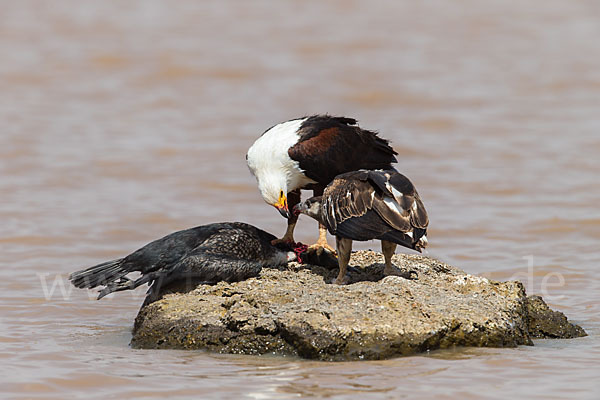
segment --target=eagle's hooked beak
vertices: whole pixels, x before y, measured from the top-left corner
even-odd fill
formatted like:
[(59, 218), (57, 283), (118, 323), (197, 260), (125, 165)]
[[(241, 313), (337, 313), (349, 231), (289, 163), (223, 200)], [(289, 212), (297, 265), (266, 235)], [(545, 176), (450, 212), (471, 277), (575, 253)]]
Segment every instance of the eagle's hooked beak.
[(288, 208), (286, 194), (282, 191), (280, 191), (279, 198), (278, 202), (273, 205), (278, 209), (279, 213), (285, 218), (288, 219), (292, 216), (291, 215)]

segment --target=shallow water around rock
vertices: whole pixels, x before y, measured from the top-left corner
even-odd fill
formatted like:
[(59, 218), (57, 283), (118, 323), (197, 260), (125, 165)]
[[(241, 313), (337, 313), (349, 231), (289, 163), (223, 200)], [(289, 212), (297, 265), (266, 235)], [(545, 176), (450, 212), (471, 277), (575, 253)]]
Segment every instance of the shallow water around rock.
[[(600, 356), (600, 297), (598, 180), (600, 143), (600, 46), (599, 4), (594, 0), (370, 2), (234, 2), (162, 1), (22, 0), (3, 3), (0, 15), (0, 221), (0, 361), (7, 367), (0, 376), (0, 398), (113, 398), (292, 398), (313, 396), (339, 398), (481, 398), (596, 398), (598, 391), (598, 360)], [(319, 112), (352, 116), (390, 140), (399, 154), (398, 168), (415, 183), (431, 217), (429, 255), (469, 272), (497, 280), (521, 279), (529, 294), (541, 294), (551, 307), (564, 312), (589, 333), (588, 337), (570, 340), (535, 340), (535, 345), (506, 349), (453, 349), (382, 361), (327, 363), (288, 358), (217, 355), (205, 353), (130, 349), (132, 324), (144, 296), (144, 289), (95, 301), (96, 295), (67, 286), (67, 273), (126, 254), (169, 232), (209, 222), (243, 220), (275, 233), (283, 232), (286, 222), (261, 199), (243, 158), (248, 147), (267, 127), (286, 119)], [(317, 236), (314, 220), (300, 219), (297, 239), (307, 244)], [(379, 243), (355, 244), (355, 249), (379, 248)]]

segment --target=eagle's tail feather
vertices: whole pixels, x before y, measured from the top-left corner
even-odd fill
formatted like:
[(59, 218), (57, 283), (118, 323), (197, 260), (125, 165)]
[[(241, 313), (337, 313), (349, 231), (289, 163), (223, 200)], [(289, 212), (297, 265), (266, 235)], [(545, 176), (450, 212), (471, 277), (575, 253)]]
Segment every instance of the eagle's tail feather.
[(378, 239), (380, 239), (389, 241), (420, 252), (427, 246), (428, 242), (427, 243), (426, 231), (425, 229), (415, 228), (412, 233), (412, 235), (409, 235), (403, 232), (397, 231), (391, 231), (387, 232)]

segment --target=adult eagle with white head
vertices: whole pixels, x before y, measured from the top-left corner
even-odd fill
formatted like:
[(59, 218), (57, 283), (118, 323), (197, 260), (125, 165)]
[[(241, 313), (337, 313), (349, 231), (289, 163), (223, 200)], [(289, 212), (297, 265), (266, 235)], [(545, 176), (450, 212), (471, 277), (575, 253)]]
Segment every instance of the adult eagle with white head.
[[(275, 207), (288, 221), (287, 229), (283, 237), (275, 242), (294, 242), (293, 233), (298, 217), (289, 211), (300, 202), (300, 189), (313, 190), (313, 196), (321, 196), (325, 188), (338, 174), (363, 169), (393, 169), (392, 163), (396, 163), (396, 153), (387, 140), (380, 138), (376, 132), (360, 128), (355, 119), (325, 115), (314, 115), (280, 123), (266, 130), (249, 149), (246, 158), (250, 170), (257, 179), (259, 190), (265, 202)], [(327, 228), (319, 223), (319, 237), (316, 244), (310, 247), (320, 253), (323, 249), (333, 252), (326, 239)]]

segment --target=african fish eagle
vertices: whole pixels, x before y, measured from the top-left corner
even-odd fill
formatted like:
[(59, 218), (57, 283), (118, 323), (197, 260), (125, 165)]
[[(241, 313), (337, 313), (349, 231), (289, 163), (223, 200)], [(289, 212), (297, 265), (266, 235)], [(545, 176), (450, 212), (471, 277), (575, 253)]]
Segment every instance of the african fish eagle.
[(294, 207), (294, 213), (302, 213), (310, 216), (324, 225), (331, 234), (336, 236), (336, 244), (338, 253), (339, 273), (334, 283), (343, 285), (353, 240), (364, 241), (379, 238), (385, 259), (384, 275), (396, 275), (409, 278), (410, 274), (392, 267), (391, 259), (397, 244), (420, 251), (427, 246), (427, 234), (428, 217), (424, 206), (415, 188), (408, 178), (394, 170), (360, 170), (339, 175), (326, 187), (322, 196), (313, 197)]
[[(312, 189), (314, 196), (322, 195), (325, 187), (339, 174), (360, 169), (393, 169), (392, 164), (396, 162), (396, 153), (387, 140), (381, 138), (374, 132), (360, 128), (355, 119), (325, 115), (315, 115), (280, 123), (266, 130), (249, 149), (246, 158), (249, 169), (256, 178), (260, 192), (265, 202), (275, 207), (288, 221), (287, 230), (283, 237), (275, 242), (294, 242), (293, 233), (298, 217), (289, 211), (300, 202), (300, 189)], [(320, 253), (324, 249), (334, 251), (326, 242), (326, 228), (319, 224), (319, 238), (316, 244), (310, 247)]]

